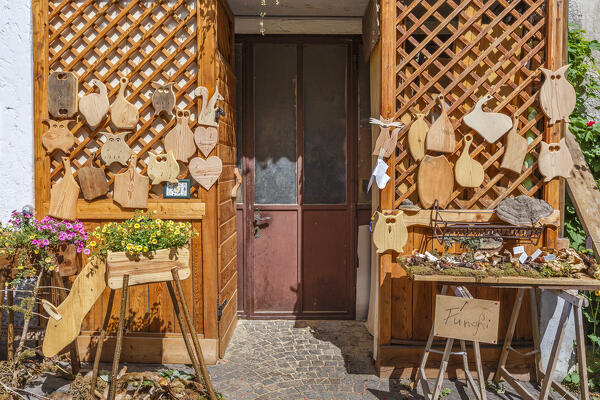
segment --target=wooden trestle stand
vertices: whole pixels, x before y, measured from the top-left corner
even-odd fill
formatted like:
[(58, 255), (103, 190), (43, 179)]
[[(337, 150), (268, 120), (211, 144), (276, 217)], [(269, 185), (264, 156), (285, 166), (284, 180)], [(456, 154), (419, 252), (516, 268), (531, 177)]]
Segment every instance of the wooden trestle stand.
[[(171, 271), (183, 313), (185, 320), (181, 317), (181, 312), (178, 301), (172, 281), (166, 281), (168, 289), (173, 305), (175, 314), (180, 327), (185, 345), (198, 380), (202, 376), (204, 385), (209, 395), (210, 400), (216, 400), (216, 398), (197, 335), (196, 331), (193, 324), (185, 298), (178, 271), (178, 267), (174, 267)], [(116, 395), (118, 370), (120, 355), (122, 347), (123, 336), (129, 291), (129, 275), (125, 274), (123, 278), (122, 292), (120, 312), (118, 323), (116, 343), (109, 386), (109, 391), (108, 400), (114, 400)], [(98, 375), (103, 343), (105, 339), (114, 299), (115, 290), (111, 289), (108, 302), (107, 310), (99, 338), (93, 367), (91, 388), (90, 391), (92, 396), (95, 396), (96, 383)], [(192, 339), (191, 344), (187, 334), (190, 334)]]

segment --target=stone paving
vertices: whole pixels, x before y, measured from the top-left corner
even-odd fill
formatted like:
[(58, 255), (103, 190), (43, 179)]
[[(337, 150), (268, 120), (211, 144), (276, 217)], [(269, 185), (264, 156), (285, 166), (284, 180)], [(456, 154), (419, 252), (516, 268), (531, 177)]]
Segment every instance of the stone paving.
[[(227, 400), (312, 400), (329, 399), (368, 400), (423, 399), (417, 393), (409, 389), (410, 381), (381, 379), (376, 376), (372, 356), (373, 340), (362, 322), (354, 321), (252, 321), (244, 320), (239, 323), (224, 359), (210, 369), (215, 389), (221, 392)], [(476, 398), (462, 382), (447, 381), (444, 386), (452, 391), (444, 399), (449, 400)], [(502, 396), (490, 393), (487, 399), (518, 399), (519, 397), (508, 393)]]

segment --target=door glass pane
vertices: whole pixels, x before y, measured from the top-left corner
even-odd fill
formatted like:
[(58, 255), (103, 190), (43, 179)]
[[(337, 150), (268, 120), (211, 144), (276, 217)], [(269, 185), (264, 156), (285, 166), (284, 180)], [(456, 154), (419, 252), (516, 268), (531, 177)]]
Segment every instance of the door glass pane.
[(255, 204), (297, 204), (296, 132), (296, 93), (297, 49), (295, 45), (256, 44), (254, 48), (254, 108), (255, 130), (254, 136), (255, 160)]
[(304, 114), (304, 122), (303, 204), (338, 204), (346, 202), (346, 103), (347, 45), (305, 45), (303, 58)]

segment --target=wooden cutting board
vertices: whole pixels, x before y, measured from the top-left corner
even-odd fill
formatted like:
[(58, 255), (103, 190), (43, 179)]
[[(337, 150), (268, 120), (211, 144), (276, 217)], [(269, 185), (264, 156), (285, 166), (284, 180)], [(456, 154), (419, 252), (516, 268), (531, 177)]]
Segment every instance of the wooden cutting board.
[(48, 79), (48, 108), (50, 115), (56, 118), (69, 118), (74, 116), (77, 112), (78, 80), (75, 74), (71, 72), (57, 71), (51, 73)]
[(109, 102), (106, 85), (97, 79), (92, 79), (91, 83), (98, 88), (98, 93), (93, 93), (83, 96), (79, 101), (79, 110), (86, 120), (86, 122), (93, 130), (100, 124), (107, 114), (109, 110)]
[(456, 140), (453, 125), (447, 113), (445, 100), (443, 95), (439, 94), (437, 98), (441, 108), (441, 113), (439, 117), (431, 126), (428, 134), (426, 138), (426, 150), (446, 153), (453, 153), (456, 147)]
[(52, 185), (48, 215), (61, 219), (72, 220), (76, 219), (76, 211), (77, 199), (79, 194), (80, 188), (73, 176), (71, 169), (70, 160), (66, 157), (62, 157), (62, 160), (64, 168), (64, 175), (61, 181), (60, 181)]
[(189, 126), (189, 122), (190, 112), (187, 110), (180, 110), (178, 109), (176, 114), (177, 118), (177, 122), (175, 126), (171, 131), (167, 133), (164, 139), (164, 143), (165, 151), (172, 152), (176, 160), (187, 163), (190, 158), (196, 154), (196, 146), (194, 140), (194, 135)]
[(425, 155), (419, 167), (417, 181), (419, 198), (423, 207), (427, 209), (433, 206), (435, 200), (438, 200), (440, 208), (445, 208), (449, 202), (454, 189), (454, 175), (450, 164), (444, 155), (436, 156)]
[(408, 143), (411, 154), (416, 161), (420, 161), (424, 157), (425, 153), (425, 142), (427, 135), (429, 131), (429, 124), (425, 120), (425, 114), (416, 114), (416, 118), (411, 127), (408, 133)]
[(107, 194), (109, 190), (108, 184), (104, 170), (94, 166), (95, 158), (96, 160), (97, 153), (94, 154), (87, 162), (85, 166), (78, 171), (78, 178), (84, 198), (88, 201), (90, 201)]
[(197, 157), (192, 159), (189, 164), (189, 171), (191, 176), (203, 187), (208, 191), (218, 179), (222, 171), (222, 163), (221, 159), (215, 156), (211, 156), (205, 160)]
[(506, 137), (505, 152), (501, 165), (501, 168), (509, 170), (519, 174), (522, 171), (524, 160), (526, 156), (528, 147), (527, 139), (518, 134), (518, 117), (513, 117), (513, 127)]
[(126, 138), (129, 132), (124, 132), (116, 134), (111, 133), (110, 130), (107, 132), (100, 132), (107, 138), (100, 151), (102, 161), (108, 166), (115, 162), (116, 162), (124, 166), (128, 165), (132, 151), (127, 143)]
[(395, 214), (391, 215), (387, 215), (377, 211), (374, 216), (373, 238), (373, 242), (376, 248), (376, 252), (380, 254), (390, 250), (394, 251), (401, 254), (408, 239), (408, 231), (403, 218), (403, 211), (399, 211)]
[(139, 113), (136, 107), (125, 98), (125, 91), (130, 79), (123, 76), (120, 80), (120, 85), (118, 94), (116, 99), (110, 107), (111, 119), (114, 126), (119, 129), (128, 129), (132, 130), (136, 128), (139, 117)]
[(464, 144), (463, 152), (455, 164), (455, 168), (454, 169), (456, 181), (460, 186), (473, 188), (478, 187), (483, 183), (484, 177), (484, 170), (482, 165), (477, 161), (471, 158), (469, 152), (473, 137), (472, 135), (466, 135), (463, 140)]
[(88, 263), (77, 276), (73, 282), (71, 289), (68, 295), (62, 303), (56, 307), (56, 311), (62, 318), (58, 320), (49, 317), (46, 327), (42, 349), (44, 356), (49, 357), (53, 357), (76, 339), (80, 332), (82, 322), (88, 313), (103, 293), (106, 286), (105, 273), (106, 275), (106, 263), (98, 261)]
[(478, 100), (472, 111), (463, 118), (464, 123), (469, 127), (477, 132), (489, 143), (494, 143), (507, 132), (512, 128), (512, 121), (510, 117), (501, 113), (483, 111), (483, 107), (486, 103), (494, 98), (491, 94), (487, 94)]
[(157, 82), (151, 82), (155, 88), (155, 90), (152, 96), (152, 103), (155, 111), (154, 116), (159, 115), (162, 113), (169, 118), (173, 116), (173, 112), (175, 108), (176, 102), (176, 97), (173, 88), (174, 83), (170, 83), (163, 85)]
[(554, 178), (557, 177), (569, 178), (574, 165), (569, 149), (567, 147), (565, 137), (558, 143), (547, 143), (542, 141), (540, 154), (538, 160), (538, 164), (540, 172), (544, 177), (544, 181), (548, 182)]
[(115, 202), (125, 208), (136, 208), (143, 209), (147, 208), (147, 204), (149, 187), (149, 178), (138, 173), (136, 169), (137, 160), (137, 156), (132, 155), (130, 161), (128, 170), (126, 172), (116, 175), (114, 179), (114, 193), (113, 197)]
[(167, 154), (158, 154), (158, 155), (148, 152), (149, 159), (148, 161), (147, 172), (148, 176), (152, 181), (152, 185), (156, 185), (162, 182), (178, 183), (177, 177), (180, 169), (178, 163), (175, 159), (172, 152), (169, 151)]
[(208, 157), (209, 155), (215, 147), (218, 141), (218, 131), (216, 127), (204, 126), (199, 125), (194, 132), (194, 139), (197, 146), (205, 157)]
[(540, 68), (545, 77), (544, 82), (540, 90), (540, 102), (544, 113), (549, 119), (551, 124), (561, 121), (569, 122), (569, 117), (575, 108), (576, 102), (576, 93), (574, 87), (567, 81), (566, 73), (570, 65), (565, 65), (557, 70), (553, 71), (544, 68)]
[(50, 119), (45, 119), (43, 122), (47, 124), (49, 128), (47, 132), (42, 135), (42, 143), (48, 154), (50, 154), (57, 149), (61, 150), (66, 154), (68, 154), (75, 143), (75, 138), (71, 133), (68, 126), (74, 120), (67, 120), (57, 121)]

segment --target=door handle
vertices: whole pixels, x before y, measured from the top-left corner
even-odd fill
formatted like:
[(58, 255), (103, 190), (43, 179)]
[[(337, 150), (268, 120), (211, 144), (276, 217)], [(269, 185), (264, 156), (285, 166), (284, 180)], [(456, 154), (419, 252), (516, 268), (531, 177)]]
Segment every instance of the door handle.
[(261, 210), (256, 210), (254, 214), (254, 219), (253, 223), (254, 229), (254, 235), (255, 239), (260, 237), (260, 232), (261, 226), (266, 225), (268, 225), (268, 223), (271, 219), (271, 217), (267, 216), (268, 217), (263, 217), (260, 211)]

